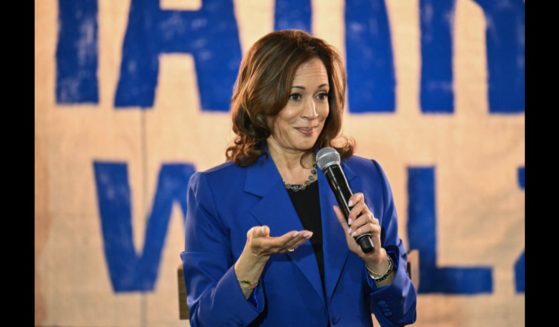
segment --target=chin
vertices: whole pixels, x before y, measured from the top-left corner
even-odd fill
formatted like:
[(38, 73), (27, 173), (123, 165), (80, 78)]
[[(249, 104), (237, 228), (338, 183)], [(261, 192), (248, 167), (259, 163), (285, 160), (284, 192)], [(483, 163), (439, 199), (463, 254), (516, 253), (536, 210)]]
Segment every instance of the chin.
[(315, 145), (317, 140), (313, 140), (311, 143), (311, 141), (307, 142), (303, 142), (299, 144), (298, 148), (303, 151), (307, 151), (312, 149)]

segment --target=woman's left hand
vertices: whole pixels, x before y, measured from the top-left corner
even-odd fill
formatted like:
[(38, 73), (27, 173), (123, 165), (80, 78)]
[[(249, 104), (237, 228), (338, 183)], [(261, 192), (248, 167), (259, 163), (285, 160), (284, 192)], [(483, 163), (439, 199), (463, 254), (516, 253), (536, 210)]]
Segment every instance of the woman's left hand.
[[(380, 238), (381, 228), (379, 221), (368, 208), (364, 201), (364, 197), (363, 193), (356, 193), (350, 198), (349, 203), (351, 208), (347, 223), (340, 207), (334, 206), (334, 210), (337, 218), (344, 230), (349, 249), (363, 259), (369, 268), (375, 271), (385, 271), (388, 266), (388, 256), (385, 249), (382, 247)], [(374, 250), (368, 253), (363, 252), (359, 245), (354, 238), (354, 237), (370, 232), (374, 248)]]

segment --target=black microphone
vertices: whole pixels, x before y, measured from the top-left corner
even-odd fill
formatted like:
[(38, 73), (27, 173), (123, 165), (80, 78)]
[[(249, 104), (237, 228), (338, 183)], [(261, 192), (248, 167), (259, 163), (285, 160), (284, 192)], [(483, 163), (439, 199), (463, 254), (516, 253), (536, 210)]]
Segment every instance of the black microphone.
[[(348, 201), (353, 194), (349, 186), (346, 178), (340, 164), (340, 155), (333, 147), (324, 147), (317, 152), (316, 157), (316, 161), (319, 168), (323, 171), (327, 178), (329, 184), (343, 213), (347, 222), (351, 208), (348, 205)], [(365, 233), (354, 237), (356, 241), (359, 244), (363, 252), (367, 253), (375, 250), (372, 241), (371, 233)]]

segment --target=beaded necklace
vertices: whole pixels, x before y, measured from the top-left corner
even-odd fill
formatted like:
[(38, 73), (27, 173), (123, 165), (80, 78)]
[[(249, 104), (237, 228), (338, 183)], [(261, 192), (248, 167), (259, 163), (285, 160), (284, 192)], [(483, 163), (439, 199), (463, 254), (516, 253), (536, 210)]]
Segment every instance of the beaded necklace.
[(311, 173), (303, 184), (289, 184), (284, 182), (285, 187), (289, 190), (296, 192), (306, 189), (306, 188), (317, 180), (317, 175), (316, 166), (314, 163), (311, 170)]

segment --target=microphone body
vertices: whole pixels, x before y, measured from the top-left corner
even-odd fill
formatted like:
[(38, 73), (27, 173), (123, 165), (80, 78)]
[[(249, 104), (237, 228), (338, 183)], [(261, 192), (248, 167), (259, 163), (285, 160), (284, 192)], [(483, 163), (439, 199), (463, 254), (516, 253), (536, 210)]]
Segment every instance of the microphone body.
[[(318, 151), (316, 160), (319, 167), (324, 173), (347, 222), (351, 208), (348, 204), (349, 199), (353, 195), (340, 164), (340, 158), (338, 152), (334, 149), (330, 147), (325, 147)], [(372, 238), (370, 233), (366, 233), (354, 237), (354, 238), (361, 248), (363, 252), (368, 253), (374, 251), (374, 246), (372, 242)]]

